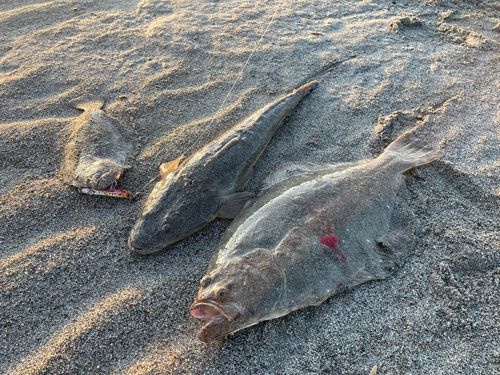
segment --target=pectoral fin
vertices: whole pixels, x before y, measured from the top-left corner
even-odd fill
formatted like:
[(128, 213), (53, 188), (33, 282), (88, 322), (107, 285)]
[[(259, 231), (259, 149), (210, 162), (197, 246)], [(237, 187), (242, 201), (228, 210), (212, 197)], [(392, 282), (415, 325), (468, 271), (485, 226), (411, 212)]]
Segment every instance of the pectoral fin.
[(406, 204), (402, 204), (393, 212), (390, 223), (390, 230), (382, 236), (376, 239), (374, 250), (371, 256), (371, 263), (370, 268), (374, 279), (382, 279), (392, 274), (402, 264), (404, 260), (411, 252), (414, 248), (415, 239), (414, 230), (414, 215), (409, 209)]
[(227, 195), (222, 198), (222, 203), (221, 208), (218, 213), (217, 217), (227, 219), (234, 219), (241, 210), (247, 201), (254, 196), (254, 193), (248, 192), (239, 192)]
[(161, 165), (160, 166), (160, 174), (162, 178), (163, 179), (164, 179), (169, 175), (175, 171), (177, 169), (184, 159), (184, 154), (177, 159), (174, 160), (170, 162), (165, 163)]

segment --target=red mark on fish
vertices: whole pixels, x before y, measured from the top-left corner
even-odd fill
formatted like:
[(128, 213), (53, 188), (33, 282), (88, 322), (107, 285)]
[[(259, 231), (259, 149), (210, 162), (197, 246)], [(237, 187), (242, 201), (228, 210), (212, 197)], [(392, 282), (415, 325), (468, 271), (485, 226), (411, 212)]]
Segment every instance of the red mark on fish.
[[(323, 244), (327, 246), (334, 252), (339, 256), (344, 263), (347, 263), (347, 259), (345, 255), (337, 249), (337, 245), (338, 246), (340, 242), (338, 238), (335, 234), (332, 233), (324, 237), (321, 237), (319, 241)], [(330, 224), (326, 224), (328, 229), (330, 229), (331, 228)]]

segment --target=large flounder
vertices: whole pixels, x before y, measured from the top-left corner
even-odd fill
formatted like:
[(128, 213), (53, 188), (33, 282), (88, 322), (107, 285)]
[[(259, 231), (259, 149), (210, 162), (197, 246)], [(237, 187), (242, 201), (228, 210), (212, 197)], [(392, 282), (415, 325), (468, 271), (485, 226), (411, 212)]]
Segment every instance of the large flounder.
[(195, 153), (185, 161), (180, 158), (159, 167), (162, 177), (148, 197), (140, 217), (132, 229), (129, 238), (129, 247), (132, 252), (143, 254), (154, 253), (190, 235), (218, 217), (233, 219), (253, 193), (238, 191), (242, 183), (280, 125), (298, 103), (318, 84), (313, 80), (292, 93), (273, 102), (262, 108)]
[(65, 156), (62, 167), (63, 180), (77, 188), (88, 187), (95, 189), (103, 189), (108, 188), (120, 177), (124, 170), (131, 168), (126, 164), (133, 149), (130, 130), (112, 120), (102, 109), (104, 102), (101, 98), (91, 95), (85, 95), (71, 101), (70, 105), (84, 111), (71, 126), (68, 130), (69, 139), (65, 147)]
[[(351, 164), (322, 166), (303, 164), (295, 168), (281, 168), (266, 181), (274, 186), (250, 203), (231, 224), (223, 237), (211, 262), (196, 299), (191, 308), (192, 315), (208, 322), (198, 335), (200, 340), (208, 342), (262, 321), (279, 317), (306, 306), (320, 304), (331, 296), (370, 280), (385, 278), (393, 272), (411, 249), (414, 238), (411, 212), (397, 193), (404, 180), (402, 173), (409, 169), (428, 163), (442, 156), (443, 152), (431, 147), (408, 131), (395, 141), (376, 159), (356, 165)], [(302, 169), (305, 173), (296, 173)]]

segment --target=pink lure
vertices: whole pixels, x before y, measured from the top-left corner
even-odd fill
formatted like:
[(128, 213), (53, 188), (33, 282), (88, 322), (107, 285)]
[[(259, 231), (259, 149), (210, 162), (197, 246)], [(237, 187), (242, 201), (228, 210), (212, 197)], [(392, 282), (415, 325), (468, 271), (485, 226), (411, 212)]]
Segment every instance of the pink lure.
[(102, 190), (87, 188), (82, 188), (81, 191), (82, 193), (90, 195), (107, 196), (111, 197), (122, 198), (131, 199), (132, 197), (132, 193), (128, 191), (126, 191), (115, 189), (111, 190), (107, 189), (102, 189)]

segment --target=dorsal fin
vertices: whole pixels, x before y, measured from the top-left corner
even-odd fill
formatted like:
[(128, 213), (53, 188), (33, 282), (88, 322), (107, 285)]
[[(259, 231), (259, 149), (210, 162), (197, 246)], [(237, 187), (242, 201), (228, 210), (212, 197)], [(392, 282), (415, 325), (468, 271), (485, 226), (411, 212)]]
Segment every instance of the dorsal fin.
[(266, 177), (262, 183), (259, 189), (262, 192), (283, 181), (298, 175), (307, 174), (330, 169), (331, 173), (345, 169), (361, 163), (362, 162), (349, 163), (327, 164), (319, 164), (308, 162), (290, 162), (282, 165)]
[(164, 179), (169, 175), (175, 171), (183, 161), (184, 159), (184, 155), (181, 155), (179, 158), (174, 160), (170, 162), (165, 163), (161, 165), (160, 166), (160, 174), (162, 178), (163, 179)]
[(97, 96), (93, 95), (84, 95), (70, 101), (69, 104), (75, 108), (83, 110), (97, 109), (101, 109), (102, 108), (104, 104), (104, 100), (101, 98)]

